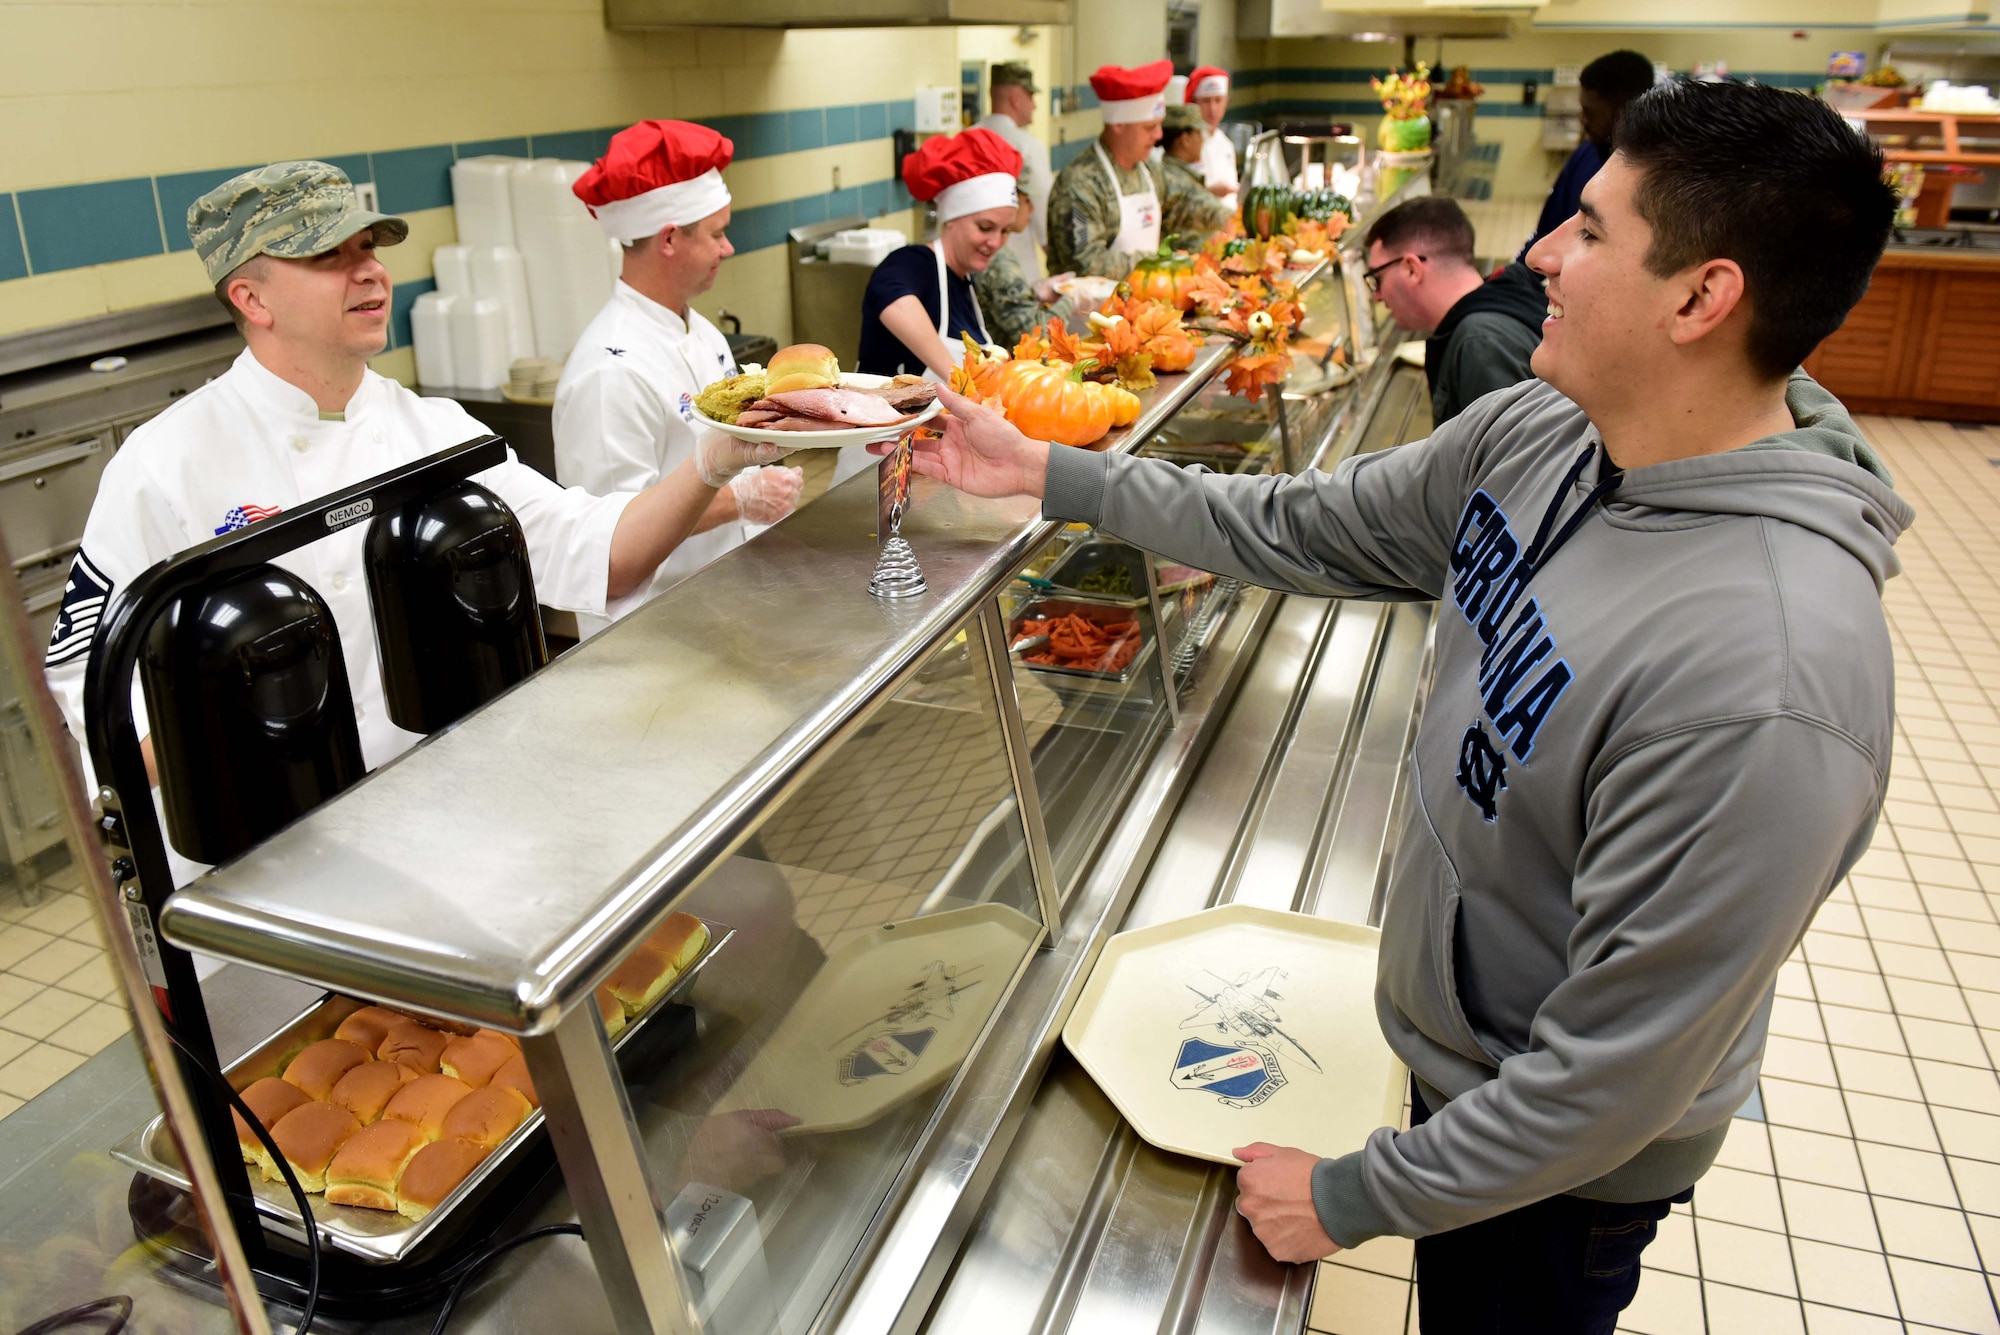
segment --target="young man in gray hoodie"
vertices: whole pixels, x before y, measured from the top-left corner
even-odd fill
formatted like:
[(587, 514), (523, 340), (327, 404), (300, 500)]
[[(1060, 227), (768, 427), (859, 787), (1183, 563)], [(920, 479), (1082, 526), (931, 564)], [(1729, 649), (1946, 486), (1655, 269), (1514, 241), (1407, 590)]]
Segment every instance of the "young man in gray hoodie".
[(1898, 569), (1891, 543), (1914, 518), (1845, 411), (1796, 367), (1864, 292), (1895, 208), (1878, 153), (1818, 100), (1756, 85), (1676, 83), (1633, 103), (1577, 215), (1536, 245), (1527, 262), (1548, 281), (1548, 314), (1532, 380), (1485, 396), (1428, 439), (1296, 477), (1239, 478), (1029, 441), (1000, 416), (952, 395), (944, 438), (919, 447), (918, 469), (979, 495), (1039, 494), (1047, 517), (1087, 522), (1170, 558), (1305, 595), (1443, 600), (1433, 688), (1415, 747), (1411, 802), (1384, 912), (1376, 1003), (1382, 1030), (1414, 1075), (1413, 1128), (1377, 1131), (1362, 1150), (1333, 1160), (1261, 1143), (1240, 1150), (1239, 1207), (1275, 1258), (1304, 1262), (1388, 1233), (1414, 1238), (1424, 1332), (1609, 1332), (1637, 1289), (1640, 1251), (1713, 1160), (1758, 1074), (1776, 975), (1826, 895), (1868, 845), (1890, 768), (1893, 668), (1879, 590)]

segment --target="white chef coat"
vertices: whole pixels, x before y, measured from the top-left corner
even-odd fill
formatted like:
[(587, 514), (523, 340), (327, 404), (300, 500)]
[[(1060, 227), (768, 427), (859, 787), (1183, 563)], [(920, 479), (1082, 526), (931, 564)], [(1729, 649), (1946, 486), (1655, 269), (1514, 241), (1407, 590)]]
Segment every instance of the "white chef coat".
[(1222, 197), (1222, 202), (1233, 211), (1238, 205), (1238, 194), (1236, 188), (1239, 183), (1234, 145), (1228, 136), (1219, 129), (1204, 129), (1200, 163), (1207, 186), (1226, 185), (1231, 187), (1230, 193)]
[(1053, 182), (1053, 174), (1049, 149), (1039, 138), (1004, 113), (994, 112), (978, 122), (978, 126), (998, 134), (1023, 155), (1024, 163), (1022, 189), (1032, 202), (1031, 222), (1026, 232), (1010, 235), (1007, 245), (1012, 248), (1030, 282), (1045, 275), (1042, 251), (1047, 242), (1047, 208)]
[[(693, 455), (698, 434), (693, 422), (695, 397), (709, 384), (738, 372), (726, 339), (712, 323), (690, 307), (687, 320), (620, 280), (614, 284), (613, 294), (582, 332), (561, 374), (553, 410), (554, 451), (558, 479), (600, 496), (644, 491)], [(746, 525), (734, 519), (683, 541), (659, 568), (644, 597), (656, 595), (746, 540)], [(604, 629), (616, 617), (578, 615), (579, 631), (586, 638)]]
[[(115, 593), (155, 563), (204, 541), (491, 432), (452, 400), (423, 397), (369, 370), (339, 421), (322, 421), (312, 396), (270, 372), (246, 349), (226, 372), (139, 427), (106, 464), (47, 654), (47, 679), (73, 733), (84, 743), (83, 687), (97, 621)], [(473, 476), (510, 505), (525, 529), (539, 602), (582, 612), (605, 612), (612, 533), (630, 498), (564, 489), (510, 455), (509, 462)], [(312, 587), (332, 610), (349, 678), (364, 761), (372, 770), (422, 739), (392, 723), (387, 712), (363, 561), (368, 524), (354, 524), (276, 561)], [(149, 730), (136, 680), (133, 703), (142, 734)], [(176, 858), (177, 883), (196, 865)], [(618, 611), (641, 600), (630, 593), (613, 605)]]

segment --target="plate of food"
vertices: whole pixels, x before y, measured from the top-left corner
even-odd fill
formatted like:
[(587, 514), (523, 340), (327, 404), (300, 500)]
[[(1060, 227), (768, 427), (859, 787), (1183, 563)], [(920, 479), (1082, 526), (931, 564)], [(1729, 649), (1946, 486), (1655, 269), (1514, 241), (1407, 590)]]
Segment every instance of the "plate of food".
[(841, 372), (835, 354), (821, 345), (803, 344), (780, 349), (766, 368), (751, 368), (706, 386), (694, 402), (694, 423), (749, 441), (802, 447), (833, 448), (895, 439), (941, 412), (937, 383), (913, 376), (885, 376)]

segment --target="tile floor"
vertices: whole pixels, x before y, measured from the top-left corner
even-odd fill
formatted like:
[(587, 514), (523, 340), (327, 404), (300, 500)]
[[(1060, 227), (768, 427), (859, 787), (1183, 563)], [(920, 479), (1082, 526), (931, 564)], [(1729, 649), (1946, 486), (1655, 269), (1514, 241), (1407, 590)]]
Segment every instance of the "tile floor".
[[(1677, 1207), (1648, 1253), (1640, 1291), (1620, 1328), (1643, 1335), (1888, 1335), (1892, 1332), (2000, 1332), (1992, 1277), (2000, 1272), (2000, 850), (2000, 476), (2000, 430), (1903, 419), (1861, 420), (1920, 519), (1896, 546), (1906, 569), (1884, 594), (1897, 660), (1898, 747), (1886, 807), (1871, 849), (1830, 898), (1780, 978), (1758, 1102), (1736, 1119), (1718, 1164), (1698, 1185), (1692, 1207)], [(1417, 1330), (1410, 1242), (1381, 1238), (1322, 1266), (1310, 1323), (1326, 1335), (1382, 1335)]]
[(103, 953), (88, 903), (78, 891), (75, 869), (66, 867), (47, 879), (39, 905), (29, 906), (13, 886), (0, 887), (0, 1117), (12, 1112), (126, 1032), (129, 1021)]

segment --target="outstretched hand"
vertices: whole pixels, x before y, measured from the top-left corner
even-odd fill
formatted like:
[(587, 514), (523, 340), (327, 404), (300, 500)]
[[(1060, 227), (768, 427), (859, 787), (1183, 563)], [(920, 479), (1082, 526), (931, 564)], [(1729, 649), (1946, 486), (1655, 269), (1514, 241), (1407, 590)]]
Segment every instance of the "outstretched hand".
[[(938, 392), (948, 411), (932, 422), (944, 432), (941, 438), (916, 437), (913, 442), (913, 469), (972, 495), (987, 497), (1027, 495), (1039, 498), (1044, 494), (1049, 452), (1049, 443), (1030, 439), (999, 412), (943, 388)], [(871, 453), (886, 454), (894, 445), (886, 443), (869, 446)]]
[(1231, 1151), (1244, 1166), (1237, 1173), (1237, 1208), (1275, 1260), (1291, 1263), (1318, 1260), (1340, 1250), (1320, 1224), (1312, 1197), (1312, 1169), (1319, 1159), (1305, 1151), (1257, 1142)]

